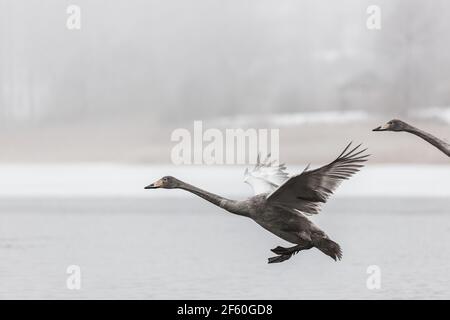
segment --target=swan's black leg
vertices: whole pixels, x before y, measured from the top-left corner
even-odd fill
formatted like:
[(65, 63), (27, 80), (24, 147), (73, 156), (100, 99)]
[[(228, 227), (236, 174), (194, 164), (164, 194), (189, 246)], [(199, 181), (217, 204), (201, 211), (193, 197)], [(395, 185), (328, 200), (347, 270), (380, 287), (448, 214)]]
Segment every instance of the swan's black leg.
[(298, 247), (296, 246), (295, 246), (287, 248), (279, 246), (278, 246), (275, 248), (270, 250), (274, 253), (278, 255), (284, 255), (294, 253), (292, 252), (296, 250), (294, 249)]
[(312, 248), (312, 244), (299, 244), (297, 245), (292, 247), (286, 248), (279, 246), (273, 249), (270, 250), (279, 256), (269, 258), (267, 263), (277, 263), (282, 262), (289, 259), (293, 255), (297, 253), (302, 250), (306, 250)]
[(294, 254), (298, 252), (298, 251), (305, 250), (309, 249), (313, 247), (312, 244), (308, 243), (303, 243), (305, 244), (298, 244), (292, 247), (285, 248), (280, 246), (278, 246), (275, 248), (270, 250), (276, 254), (281, 255)]
[(274, 257), (268, 258), (268, 262), (269, 264), (274, 263), (279, 263), (289, 259), (292, 255), (279, 255)]

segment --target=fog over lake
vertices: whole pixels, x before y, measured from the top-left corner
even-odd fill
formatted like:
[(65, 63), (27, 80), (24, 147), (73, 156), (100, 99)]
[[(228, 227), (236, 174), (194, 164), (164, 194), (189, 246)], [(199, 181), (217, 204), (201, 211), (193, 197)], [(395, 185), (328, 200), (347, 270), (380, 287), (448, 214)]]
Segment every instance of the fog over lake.
[[(380, 299), (450, 299), (450, 161), (444, 153), (411, 132), (372, 132), (396, 117), (440, 139), (440, 145), (450, 142), (450, 0), (393, 0), (252, 0), (240, 1), (218, 0), (78, 0), (70, 3), (58, 0), (0, 0), (0, 299), (76, 299), (80, 298), (197, 299)], [(223, 161), (235, 147), (226, 137), (227, 130), (275, 133), (268, 146), (263, 139), (244, 143), (235, 152), (264, 156), (270, 150), (292, 175), (302, 172), (309, 163), (314, 169), (332, 162), (350, 142), (368, 149), (370, 157), (364, 168), (339, 187), (319, 215), (309, 217), (343, 248), (343, 260), (337, 263), (316, 249), (303, 251), (282, 263), (269, 266), (270, 248), (289, 245), (250, 220), (226, 212), (183, 190), (143, 190), (146, 186), (167, 174), (230, 199), (244, 199), (254, 194), (242, 178), (252, 159), (245, 158), (241, 163)], [(187, 133), (189, 161), (174, 161), (177, 131)], [(204, 132), (217, 134), (217, 158), (204, 157), (213, 140)], [(373, 288), (374, 275), (380, 282), (380, 288)], [(203, 129), (196, 134), (196, 123)]]

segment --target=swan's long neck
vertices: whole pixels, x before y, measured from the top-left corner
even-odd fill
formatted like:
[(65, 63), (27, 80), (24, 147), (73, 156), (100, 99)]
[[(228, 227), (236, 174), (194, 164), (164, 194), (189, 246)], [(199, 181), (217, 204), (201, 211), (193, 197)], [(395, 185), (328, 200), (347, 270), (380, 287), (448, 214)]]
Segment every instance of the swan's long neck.
[(241, 209), (237, 201), (228, 199), (210, 192), (204, 190), (184, 182), (181, 182), (179, 188), (185, 190), (198, 196), (213, 204), (222, 208), (232, 213), (246, 216), (245, 212), (242, 212), (242, 207)]
[(408, 132), (420, 137), (421, 138), (433, 145), (440, 150), (450, 157), (450, 145), (442, 140), (436, 137), (431, 134), (417, 128), (410, 125), (408, 125), (406, 129), (404, 131)]

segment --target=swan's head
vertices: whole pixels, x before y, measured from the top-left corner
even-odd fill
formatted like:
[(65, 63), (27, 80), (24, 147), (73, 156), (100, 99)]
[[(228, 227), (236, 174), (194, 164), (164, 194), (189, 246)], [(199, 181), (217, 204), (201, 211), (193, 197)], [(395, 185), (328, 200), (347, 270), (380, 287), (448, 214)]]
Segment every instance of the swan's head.
[(407, 125), (406, 123), (402, 121), (397, 119), (392, 119), (394, 120), (391, 120), (385, 124), (374, 129), (371, 131), (403, 131), (406, 129)]
[(160, 188), (171, 189), (178, 188), (180, 185), (180, 181), (175, 178), (171, 176), (165, 176), (155, 182), (145, 187), (145, 189), (156, 189)]

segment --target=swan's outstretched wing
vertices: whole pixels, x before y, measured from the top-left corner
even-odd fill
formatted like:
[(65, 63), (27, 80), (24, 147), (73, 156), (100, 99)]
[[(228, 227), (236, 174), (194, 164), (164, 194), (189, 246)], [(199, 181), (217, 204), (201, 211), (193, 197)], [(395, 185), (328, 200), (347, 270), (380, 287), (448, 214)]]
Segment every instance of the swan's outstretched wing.
[(252, 171), (246, 169), (244, 177), (244, 182), (248, 183), (252, 188), (255, 194), (255, 195), (263, 193), (270, 193), (287, 180), (289, 177), (285, 170), (287, 169), (284, 164), (275, 165), (275, 161), (270, 161), (270, 153), (263, 162), (258, 155), (257, 162), (255, 166)]
[(285, 207), (292, 208), (306, 214), (315, 214), (319, 213), (321, 203), (325, 203), (330, 196), (340, 184), (344, 180), (349, 178), (361, 168), (369, 155), (363, 154), (367, 149), (359, 150), (360, 145), (350, 150), (351, 142), (338, 157), (338, 158), (329, 164), (314, 170), (308, 170), (308, 166), (301, 174), (292, 177), (267, 196), (267, 201), (280, 206)]

